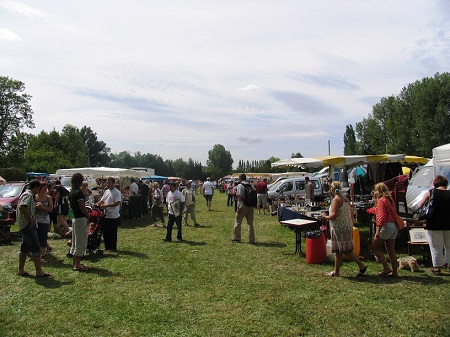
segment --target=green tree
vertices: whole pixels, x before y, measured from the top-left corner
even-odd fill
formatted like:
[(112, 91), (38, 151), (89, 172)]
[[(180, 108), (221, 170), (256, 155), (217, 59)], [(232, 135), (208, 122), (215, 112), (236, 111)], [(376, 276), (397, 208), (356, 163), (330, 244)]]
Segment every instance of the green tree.
[(295, 153), (293, 153), (291, 154), (291, 158), (303, 158), (302, 154), (299, 152)]
[(230, 152), (226, 150), (224, 146), (220, 144), (216, 144), (212, 149), (208, 151), (207, 170), (210, 174), (213, 179), (218, 179), (231, 172), (232, 168), (233, 160)]
[(344, 135), (344, 155), (354, 155), (358, 153), (357, 146), (356, 137), (355, 132), (352, 125), (351, 124), (346, 126), (346, 131)]
[(28, 147), (29, 141), (31, 134), (20, 132), (16, 135), (12, 136), (9, 142), (9, 148), (8, 152), (5, 157), (4, 156), (2, 161), (0, 158), (0, 165), (5, 167), (9, 166), (16, 167), (23, 167), (24, 155)]
[(68, 124), (63, 127), (61, 134), (61, 138), (62, 142), (61, 147), (65, 150), (69, 160), (72, 168), (79, 167), (83, 167), (88, 166), (88, 147), (85, 143), (79, 129), (72, 125)]
[(61, 136), (57, 131), (54, 130), (48, 133), (42, 130), (38, 135), (31, 135), (29, 138), (29, 142), (28, 147), (24, 155), (24, 166), (27, 171), (38, 171), (52, 173), (56, 172), (57, 169), (62, 168), (71, 168), (72, 166), (68, 156), (63, 147), (63, 140)]
[(382, 98), (379, 103), (373, 106), (372, 113), (366, 118), (356, 124), (355, 128), (358, 148), (361, 154), (402, 153), (427, 157), (431, 157), (433, 148), (450, 142), (450, 73), (437, 74), (431, 78), (426, 77), (403, 88), (399, 96), (391, 96)]
[(111, 153), (110, 156), (110, 162), (112, 167), (119, 168), (125, 168), (136, 167), (134, 157), (131, 156), (129, 152), (125, 151), (122, 151), (117, 154)]
[(31, 96), (24, 92), (25, 86), (23, 82), (12, 79), (8, 77), (0, 76), (0, 166), (6, 166), (11, 163), (3, 162), (10, 158), (7, 156), (14, 148), (17, 144), (16, 140), (20, 140), (20, 130), (25, 127), (31, 128), (35, 127), (32, 117), (33, 113), (30, 103)]
[(180, 177), (186, 177), (189, 175), (187, 174), (188, 168), (188, 164), (181, 158), (179, 158), (173, 161), (172, 162), (172, 166), (175, 176)]
[(94, 167), (103, 166), (108, 166), (110, 162), (109, 154), (110, 152), (110, 148), (106, 146), (106, 143), (98, 140), (97, 135), (90, 127), (84, 126), (80, 129), (81, 136), (88, 150), (88, 166)]

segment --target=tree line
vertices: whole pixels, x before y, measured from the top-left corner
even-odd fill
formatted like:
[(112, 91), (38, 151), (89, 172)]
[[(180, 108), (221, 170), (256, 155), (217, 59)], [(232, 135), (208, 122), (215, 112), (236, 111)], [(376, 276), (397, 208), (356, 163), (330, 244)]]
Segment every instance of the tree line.
[(450, 142), (450, 73), (437, 74), (433, 77), (426, 77), (404, 87), (397, 96), (390, 96), (381, 98), (380, 102), (374, 105), (370, 114), (361, 121), (356, 123), (354, 129), (351, 124), (346, 126), (344, 137), (344, 154), (348, 155), (355, 154), (368, 154), (401, 153), (431, 158), (433, 148)]
[[(106, 143), (98, 139), (97, 134), (88, 126), (79, 127), (68, 124), (60, 132), (53, 130), (49, 132), (43, 131), (36, 135), (23, 132), (24, 127), (34, 128), (33, 113), (30, 102), (31, 96), (25, 93), (25, 83), (0, 75), (0, 164), (1, 172), (33, 171), (52, 173), (61, 168), (108, 166), (121, 168), (148, 167), (155, 169), (156, 174), (166, 176), (177, 176), (203, 180), (208, 176), (217, 179), (233, 172), (270, 172), (275, 173), (287, 171), (285, 168), (272, 168), (270, 164), (280, 159), (275, 157), (264, 160), (245, 161), (240, 159), (233, 171), (233, 160), (230, 152), (222, 144), (216, 144), (208, 153), (208, 159), (205, 166), (189, 157), (187, 161), (181, 158), (174, 160), (163, 159), (160, 155), (147, 153), (123, 151), (119, 153), (112, 153)], [(434, 77), (421, 79), (403, 88), (399, 95), (380, 98), (380, 102), (374, 105), (371, 113), (353, 126), (347, 124), (344, 136), (344, 155), (365, 154), (404, 153), (410, 155), (431, 157), (432, 148), (450, 142), (450, 73), (437, 73)], [(303, 157), (298, 151), (291, 157)], [(4, 168), (15, 168), (15, 170), (4, 171)]]
[[(6, 77), (0, 75), (0, 174), (10, 179), (18, 179), (30, 171), (48, 173), (53, 173), (60, 168), (91, 167), (105, 166), (122, 168), (141, 167), (154, 168), (157, 175), (186, 177), (203, 180), (208, 176), (217, 179), (233, 172), (232, 166), (233, 160), (230, 152), (221, 144), (217, 144), (209, 151), (206, 166), (190, 157), (187, 161), (181, 158), (174, 160), (163, 159), (160, 155), (148, 153), (122, 151), (118, 153), (112, 153), (106, 143), (98, 139), (96, 132), (88, 126), (79, 127), (69, 124), (65, 125), (60, 132), (54, 129), (50, 132), (42, 131), (36, 135), (23, 132), (23, 127), (34, 128), (33, 113), (30, 102), (31, 96), (25, 93), (25, 86), (23, 82)], [(264, 165), (255, 163), (251, 166), (247, 164), (246, 168), (253, 169), (259, 165), (261, 169), (271, 171), (270, 162), (264, 161)], [(271, 158), (273, 162), (279, 158)], [(242, 170), (242, 166), (237, 169)]]

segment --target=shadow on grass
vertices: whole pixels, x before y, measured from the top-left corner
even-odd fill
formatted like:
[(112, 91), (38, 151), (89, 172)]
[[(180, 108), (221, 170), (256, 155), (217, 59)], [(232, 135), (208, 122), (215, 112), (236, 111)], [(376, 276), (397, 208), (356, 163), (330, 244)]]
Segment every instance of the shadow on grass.
[(256, 242), (252, 245), (259, 247), (266, 247), (283, 248), (287, 246), (287, 245), (283, 243), (277, 242)]
[(188, 226), (190, 227), (197, 228), (195, 229), (206, 228), (213, 228), (213, 226), (211, 225), (201, 225), (196, 227), (192, 226)]
[(446, 284), (450, 283), (450, 278), (445, 276), (432, 276), (424, 272), (419, 272), (414, 275), (402, 275), (398, 278), (385, 277), (381, 277), (378, 275), (365, 275), (361, 277), (355, 276), (345, 278), (351, 281), (362, 283), (386, 284), (399, 283), (404, 282), (408, 282), (417, 283), (423, 285), (427, 285), (434, 284), (439, 285)]
[(182, 240), (184, 241), (174, 241), (174, 243), (181, 244), (187, 244), (191, 246), (202, 246), (207, 245), (207, 243), (203, 241), (200, 242), (187, 240)]
[(121, 218), (121, 223), (119, 227), (120, 228), (124, 230), (127, 229), (134, 229), (138, 228), (149, 227), (152, 222), (151, 218), (150, 216), (146, 216), (142, 218), (137, 218), (131, 219), (124, 217), (126, 218)]
[(42, 278), (35, 277), (35, 283), (46, 288), (52, 289), (56, 289), (66, 285), (71, 285), (75, 283), (72, 281), (60, 281), (55, 279), (54, 277)]

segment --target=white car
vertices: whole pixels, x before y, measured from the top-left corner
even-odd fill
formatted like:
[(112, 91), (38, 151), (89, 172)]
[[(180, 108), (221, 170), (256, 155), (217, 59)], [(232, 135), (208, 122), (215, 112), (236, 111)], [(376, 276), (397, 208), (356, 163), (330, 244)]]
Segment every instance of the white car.
[[(417, 210), (419, 204), (423, 198), (427, 191), (434, 188), (433, 184), (433, 180), (435, 176), (433, 164), (433, 160), (431, 160), (424, 166), (418, 168), (411, 179), (407, 188), (406, 195), (406, 200), (408, 208), (413, 211)], [(450, 181), (450, 166), (442, 166), (440, 167), (436, 167), (436, 175), (441, 175), (445, 177)]]

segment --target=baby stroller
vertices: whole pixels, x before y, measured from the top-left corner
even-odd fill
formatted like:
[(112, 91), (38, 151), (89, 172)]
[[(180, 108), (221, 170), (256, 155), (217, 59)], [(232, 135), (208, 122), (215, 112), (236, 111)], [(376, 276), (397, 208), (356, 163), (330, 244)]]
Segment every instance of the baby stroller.
[(86, 252), (90, 254), (95, 250), (97, 255), (103, 255), (103, 250), (99, 249), (101, 241), (102, 234), (103, 216), (104, 214), (102, 210), (98, 209), (92, 209), (89, 213), (89, 223), (90, 229), (89, 227), (88, 240), (87, 245)]
[[(96, 255), (103, 255), (104, 251), (99, 248), (100, 246), (102, 234), (103, 216), (104, 214), (102, 210), (98, 209), (91, 209), (91, 207), (86, 207), (89, 211), (89, 226), (88, 239), (86, 249), (86, 253), (90, 254), (96, 251)], [(70, 252), (66, 254), (68, 258), (72, 258), (73, 256)], [(67, 243), (70, 248), (72, 243), (70, 239)]]

